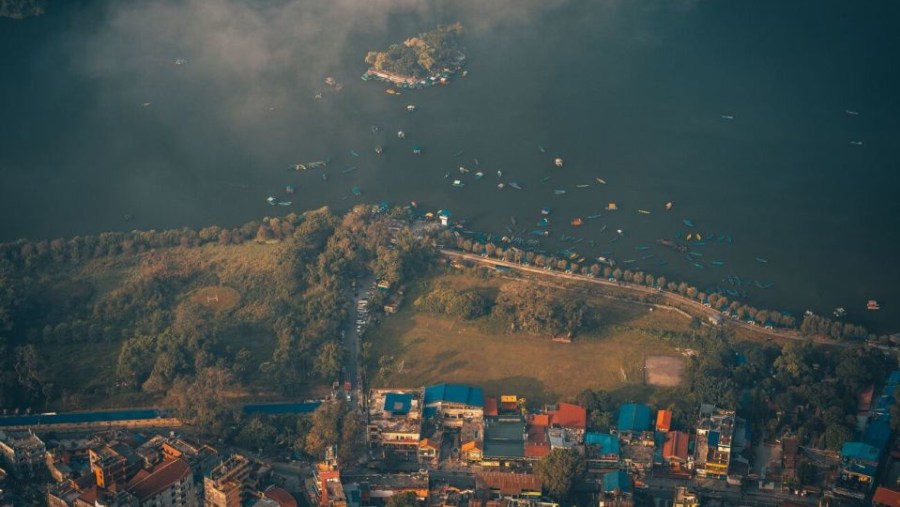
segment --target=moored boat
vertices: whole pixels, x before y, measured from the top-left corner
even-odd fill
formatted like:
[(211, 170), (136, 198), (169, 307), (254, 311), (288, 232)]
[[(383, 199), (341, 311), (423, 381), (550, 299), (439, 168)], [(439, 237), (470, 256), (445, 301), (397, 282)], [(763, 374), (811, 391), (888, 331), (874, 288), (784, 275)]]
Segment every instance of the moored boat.
[(519, 190), (523, 189), (522, 188), (517, 182), (513, 181), (512, 181), (508, 183), (510, 187)]
[(566, 190), (561, 189), (557, 189), (553, 191), (555, 195), (562, 195), (566, 194)]
[(564, 163), (563, 159), (558, 157), (556, 159), (555, 157), (554, 164), (558, 167), (563, 167)]
[(688, 248), (687, 246), (683, 245), (671, 240), (665, 239), (657, 239), (657, 244), (667, 247), (679, 252), (679, 253), (683, 253), (687, 252)]
[(606, 211), (614, 211), (618, 210), (618, 207), (616, 203), (614, 202), (609, 202), (605, 208)]
[(651, 212), (647, 210), (640, 209), (639, 208), (638, 213), (648, 215), (652, 214), (651, 213)]
[(464, 187), (464, 183), (457, 179), (452, 182), (452, 186), (458, 188), (462, 188)]
[(575, 217), (570, 223), (570, 225), (575, 226), (579, 226), (583, 225), (583, 219), (579, 217)]
[(867, 310), (873, 311), (878, 310), (880, 309), (880, 305), (877, 301), (873, 299), (874, 300), (869, 300), (867, 303)]
[(607, 183), (604, 179), (597, 177), (595, 179), (598, 183), (602, 184), (606, 184)]

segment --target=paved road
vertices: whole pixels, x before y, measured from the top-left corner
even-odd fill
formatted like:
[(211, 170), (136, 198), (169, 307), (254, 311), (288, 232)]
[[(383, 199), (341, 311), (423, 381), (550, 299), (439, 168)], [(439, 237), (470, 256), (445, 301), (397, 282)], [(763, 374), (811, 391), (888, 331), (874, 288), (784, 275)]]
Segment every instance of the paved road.
[(357, 301), (364, 296), (365, 292), (374, 282), (374, 275), (369, 275), (363, 278), (357, 279), (356, 288), (352, 290), (352, 302), (347, 321), (342, 331), (343, 345), (347, 351), (347, 355), (344, 367), (346, 372), (346, 376), (345, 381), (349, 379), (352, 383), (353, 387), (351, 391), (351, 402), (357, 403), (361, 403), (359, 396), (361, 385), (361, 380), (359, 363), (360, 341), (360, 336), (356, 329), (356, 322), (359, 316), (357, 309)]
[[(451, 258), (464, 259), (468, 261), (491, 266), (502, 266), (520, 271), (544, 276), (593, 284), (639, 294), (654, 295), (664, 298), (668, 302), (683, 305), (704, 316), (721, 315), (717, 310), (705, 307), (702, 303), (679, 294), (621, 281), (612, 281), (602, 278), (589, 277), (553, 270), (544, 269), (457, 251), (442, 249), (441, 253)], [(838, 341), (822, 336), (815, 336), (807, 337), (795, 332), (788, 332), (769, 329), (726, 318), (722, 321), (724, 325), (742, 329), (762, 336), (797, 341), (805, 341), (809, 340), (821, 345), (826, 345), (846, 347), (852, 344)]]

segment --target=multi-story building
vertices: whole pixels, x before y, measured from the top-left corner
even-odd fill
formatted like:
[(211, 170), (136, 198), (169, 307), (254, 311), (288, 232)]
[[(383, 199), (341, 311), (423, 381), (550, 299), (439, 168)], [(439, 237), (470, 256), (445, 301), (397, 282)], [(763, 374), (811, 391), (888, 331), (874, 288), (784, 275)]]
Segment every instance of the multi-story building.
[(679, 486), (675, 488), (673, 507), (700, 507), (700, 502), (697, 494), (688, 490), (688, 488), (683, 486)]
[(721, 410), (710, 404), (702, 404), (696, 431), (695, 454), (694, 465), (697, 476), (723, 479), (727, 478), (729, 468), (735, 425), (735, 411)]
[(131, 447), (124, 443), (114, 441), (89, 450), (89, 457), (91, 470), (94, 475), (97, 486), (101, 488), (110, 488), (114, 485), (122, 485), (141, 467), (141, 458), (135, 453)]
[(378, 454), (383, 457), (388, 454), (407, 456), (416, 456), (417, 449), (421, 441), (421, 390), (395, 390), (375, 389), (371, 394), (369, 406), (369, 423), (367, 429), (367, 439), (373, 454)]
[(483, 419), (484, 413), (484, 397), (481, 388), (455, 384), (441, 384), (426, 387), (424, 393), (424, 407), (423, 414), (425, 418), (435, 416), (441, 420), (444, 427), (453, 428), (460, 428), (466, 419)]
[(347, 498), (341, 480), (339, 471), (333, 464), (325, 463), (318, 463), (314, 469), (312, 479), (308, 485), (307, 490), (310, 495), (310, 501), (313, 505), (317, 505), (323, 507), (347, 507)]
[(181, 458), (160, 462), (149, 470), (141, 470), (130, 479), (125, 489), (137, 499), (141, 507), (197, 507), (199, 503), (198, 492), (194, 483), (192, 470), (185, 460)]
[(236, 453), (224, 461), (212, 470), (204, 479), (204, 507), (240, 507), (243, 497), (254, 485), (251, 480), (251, 463), (249, 459)]
[(40, 466), (45, 462), (46, 446), (37, 436), (30, 432), (8, 432), (0, 431), (0, 453), (11, 469), (21, 472), (31, 471), (35, 466)]

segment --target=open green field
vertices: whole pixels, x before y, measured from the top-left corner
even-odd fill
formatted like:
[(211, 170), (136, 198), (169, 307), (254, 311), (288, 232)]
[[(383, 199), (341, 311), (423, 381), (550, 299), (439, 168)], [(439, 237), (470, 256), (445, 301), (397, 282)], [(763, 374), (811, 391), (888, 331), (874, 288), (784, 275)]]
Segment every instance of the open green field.
[[(578, 335), (572, 344), (555, 343), (544, 337), (507, 332), (503, 325), (490, 318), (466, 321), (416, 311), (412, 304), (415, 294), (398, 313), (387, 318), (367, 337), (373, 344), (373, 363), (382, 356), (394, 356), (394, 371), (385, 378), (379, 377), (376, 365), (370, 377), (375, 385), (407, 387), (446, 382), (465, 383), (484, 387), (486, 394), (517, 394), (537, 404), (571, 398), (586, 388), (616, 391), (625, 399), (647, 398), (655, 388), (645, 385), (643, 367), (647, 355), (679, 355), (674, 347), (645, 333), (642, 329), (664, 329), (679, 332), (688, 330), (688, 322), (684, 317), (661, 310), (651, 311), (645, 306), (598, 298), (587, 301), (593, 310), (599, 313), (603, 323), (602, 330)], [(475, 288), (487, 292), (495, 290), (500, 281), (494, 279), (484, 280), (464, 275), (443, 275), (433, 282), (458, 288)]]

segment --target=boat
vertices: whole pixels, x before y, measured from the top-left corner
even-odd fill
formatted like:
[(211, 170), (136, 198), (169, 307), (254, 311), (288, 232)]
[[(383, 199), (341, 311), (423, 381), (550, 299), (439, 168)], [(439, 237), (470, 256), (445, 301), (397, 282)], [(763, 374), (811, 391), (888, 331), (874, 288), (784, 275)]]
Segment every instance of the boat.
[(679, 252), (679, 253), (683, 253), (687, 252), (688, 248), (687, 246), (683, 245), (671, 240), (665, 239), (657, 239), (656, 242), (658, 244), (672, 249)]
[(411, 104), (407, 106), (407, 111), (412, 112), (413, 112), (416, 110), (416, 106)]
[(600, 256), (595, 259), (599, 262), (599, 263), (608, 265), (612, 267), (616, 266), (616, 262), (612, 259), (607, 257), (601, 256)]
[(558, 157), (554, 159), (554, 164), (558, 167), (563, 167), (564, 163), (563, 159)]
[(454, 152), (453, 157), (458, 157), (462, 156), (464, 152), (463, 151), (459, 151), (455, 153)]
[(325, 79), (325, 84), (329, 86), (333, 86), (336, 84), (336, 80), (332, 77), (331, 76), (327, 76)]
[(516, 225), (517, 224), (517, 220), (516, 220), (515, 216), (510, 216), (510, 223), (511, 221), (512, 225)]
[(606, 184), (607, 182), (603, 179), (598, 177), (594, 179), (601, 184)]
[(766, 264), (768, 263), (768, 260), (764, 258), (760, 257), (756, 257), (755, 259), (756, 261), (761, 263)]
[(863, 145), (863, 142), (861, 141), (855, 140), (857, 141), (851, 141), (850, 144), (852, 145), (859, 146)]
[(689, 251), (688, 254), (695, 257), (702, 257), (703, 255), (702, 253), (695, 251)]
[(522, 187), (517, 183), (518, 182), (512, 181), (508, 183), (510, 187), (518, 190), (522, 190)]
[(327, 161), (323, 161), (319, 160), (321, 161), (315, 161), (307, 163), (307, 168), (312, 169), (322, 167), (326, 167), (327, 165)]
[(293, 194), (295, 191), (295, 187), (291, 185), (287, 185), (285, 188), (285, 192), (289, 194)]
[(276, 203), (280, 206), (290, 206), (292, 203), (292, 201), (280, 201)]
[(602, 217), (602, 214), (598, 213), (590, 215), (589, 215), (585, 218), (592, 219), (596, 219)]
[(321, 173), (321, 177), (323, 181), (327, 181), (328, 178), (326, 173), (322, 172), (324, 173)]
[(186, 59), (182, 58), (176, 58), (174, 61), (175, 65), (183, 65), (188, 63), (188, 61)]
[(353, 186), (351, 190), (352, 194), (358, 196), (362, 194), (362, 191), (360, 187), (357, 186)]
[(391, 88), (387, 88), (385, 91), (386, 94), (391, 95), (401, 95), (401, 91), (400, 93), (398, 90)]
[(497, 171), (497, 176), (498, 178), (502, 177), (502, 171), (500, 170)]
[(721, 118), (727, 120), (733, 120), (734, 118), (734, 116), (732, 115), (721, 115)]
[(845, 109), (845, 113), (849, 115), (853, 115), (854, 116), (859, 115), (859, 112), (852, 110), (848, 110), (850, 109), (846, 110)]
[(550, 180), (551, 178), (551, 176), (544, 176), (541, 181), (544, 182), (546, 182)]
[(538, 148), (541, 153), (546, 153), (546, 151), (543, 146), (539, 145), (538, 144)]
[(317, 91), (314, 95), (314, 98), (318, 100), (322, 99), (323, 97), (323, 96), (322, 92)]
[(449, 172), (445, 173), (444, 178), (444, 179), (448, 179), (450, 175), (450, 174)]
[(504, 189), (505, 186), (503, 182), (497, 184), (497, 189), (500, 190)]
[[(695, 236), (695, 240), (698, 241), (702, 240), (702, 235), (700, 233), (696, 233)], [(698, 242), (697, 244), (699, 244)]]
[(690, 227), (694, 227), (695, 225), (693, 221), (688, 219), (684, 219), (682, 222), (687, 226)]
[(464, 174), (470, 172), (470, 170), (462, 166), (459, 166), (459, 172)]
[(622, 229), (616, 229), (616, 231), (617, 235), (622, 236), (624, 236), (624, 230)]
[(647, 260), (652, 258), (656, 255), (651, 253), (643, 256), (642, 255), (642, 260)]
[(405, 132), (401, 130), (397, 132), (397, 137), (400, 139), (405, 139)]
[(484, 174), (483, 172), (479, 171), (475, 173), (474, 178), (477, 180), (479, 180), (483, 178)]
[(876, 300), (869, 300), (867, 303), (867, 310), (873, 311), (881, 309), (879, 304)]
[(534, 236), (538, 236), (545, 237), (549, 236), (549, 231), (545, 230), (533, 230), (528, 232), (530, 233), (529, 234)]
[(673, 203), (671, 202), (667, 202), (665, 205), (665, 209), (667, 210), (671, 210), (673, 207)]
[(579, 184), (574, 186), (576, 186), (576, 188), (586, 188), (590, 186), (587, 184)]
[(693, 235), (690, 233), (687, 234), (685, 239), (689, 241), (691, 240)]
[(548, 218), (545, 217), (540, 219), (537, 223), (537, 227), (547, 227), (551, 224)]
[(153, 104), (150, 102), (146, 102), (141, 104), (142, 107), (148, 107)]
[(276, 203), (276, 198), (272, 196), (269, 196), (266, 200), (268, 204), (269, 204), (274, 206)]
[(305, 164), (301, 163), (297, 163), (295, 164), (294, 165), (294, 169), (298, 171), (301, 171), (309, 169), (308, 168)]
[(416, 155), (420, 155), (422, 152), (422, 148), (419, 146), (414, 146), (412, 150), (412, 153)]
[(703, 269), (704, 267), (702, 264), (695, 262), (690, 263), (695, 267), (699, 269)]
[(630, 259), (623, 261), (623, 264), (631, 264), (636, 262), (636, 259)]
[(644, 245), (640, 245), (635, 247), (635, 250), (642, 251), (648, 250), (649, 248), (649, 246)]
[(480, 165), (478, 160), (479, 159), (475, 158), (473, 160), (476, 166)]
[(639, 208), (638, 213), (648, 215), (652, 214), (651, 213), (651, 212), (647, 210), (640, 209)]
[(374, 134), (380, 131), (380, 128), (376, 125), (372, 125), (371, 128), (372, 133)]
[(841, 318), (847, 315), (847, 310), (843, 307), (838, 307), (834, 309), (833, 313), (834, 317), (839, 318)]
[(755, 286), (761, 289), (767, 289), (775, 285), (773, 284), (775, 283), (764, 283), (754, 279), (753, 283)]
[(560, 189), (556, 189), (553, 191), (555, 195), (562, 195), (566, 194), (566, 190)]
[(383, 152), (383, 148), (379, 145), (375, 147), (375, 150), (376, 154), (382, 154)]
[(575, 226), (579, 226), (583, 225), (583, 219), (577, 217), (570, 222), (570, 225)]
[(724, 264), (724, 262), (719, 260), (711, 260), (710, 263), (711, 264), (718, 266), (723, 266)]
[(464, 183), (457, 179), (452, 182), (452, 186), (457, 188), (461, 188), (464, 187)]
[(350, 154), (355, 157), (359, 157), (360, 155), (356, 152), (352, 150), (350, 150)]
[(541, 215), (545, 216), (549, 216), (552, 211), (552, 208), (546, 207), (545, 207), (541, 209)]
[(606, 211), (614, 211), (618, 210), (618, 207), (616, 203), (614, 202), (609, 202), (605, 208)]
[(608, 225), (606, 224), (604, 224), (601, 228), (599, 232), (602, 233), (607, 229)]

